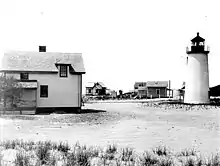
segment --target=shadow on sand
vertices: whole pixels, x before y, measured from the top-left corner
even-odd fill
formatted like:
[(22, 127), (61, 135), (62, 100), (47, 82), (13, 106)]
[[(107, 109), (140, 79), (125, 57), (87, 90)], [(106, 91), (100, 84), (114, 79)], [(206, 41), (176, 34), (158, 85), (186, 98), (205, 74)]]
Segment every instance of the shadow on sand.
[(80, 114), (91, 113), (97, 113), (108, 112), (104, 110), (90, 109), (81, 109), (81, 110)]
[(96, 113), (101, 113), (106, 112), (105, 110), (93, 109), (79, 109), (81, 110), (77, 109), (78, 110), (74, 109), (58, 109), (60, 110), (54, 109), (44, 109), (46, 110), (41, 109), (40, 112), (38, 109), (36, 112), (37, 115), (42, 115), (57, 114), (81, 114)]
[(193, 104), (185, 103), (182, 101), (167, 101), (159, 102), (160, 105), (173, 104), (181, 105), (196, 106), (220, 106), (220, 99), (210, 99), (210, 103), (206, 104)]

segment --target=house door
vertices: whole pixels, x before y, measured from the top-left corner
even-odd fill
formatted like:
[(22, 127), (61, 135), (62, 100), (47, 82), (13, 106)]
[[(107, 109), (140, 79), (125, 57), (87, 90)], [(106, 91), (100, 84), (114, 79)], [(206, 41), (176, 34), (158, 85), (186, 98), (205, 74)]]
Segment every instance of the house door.
[(160, 98), (160, 89), (156, 89), (156, 93), (158, 98)]
[(28, 89), (23, 89), (23, 92), (19, 106), (23, 113), (33, 113), (31, 112), (35, 113), (36, 105), (37, 104), (36, 97), (37, 92), (36, 89), (30, 89), (26, 88)]

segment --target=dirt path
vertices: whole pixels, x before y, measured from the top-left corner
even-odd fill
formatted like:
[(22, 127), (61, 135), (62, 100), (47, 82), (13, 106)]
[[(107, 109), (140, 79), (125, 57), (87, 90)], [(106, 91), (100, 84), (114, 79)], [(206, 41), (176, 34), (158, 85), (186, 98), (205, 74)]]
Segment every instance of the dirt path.
[[(82, 144), (93, 145), (99, 145), (104, 146), (108, 143), (114, 142), (123, 147), (126, 146), (134, 147), (138, 151), (142, 151), (162, 144), (168, 146), (177, 151), (186, 148), (195, 148), (204, 153), (208, 153), (215, 152), (220, 146), (220, 129), (219, 124), (220, 115), (218, 110), (198, 111), (184, 112), (186, 111), (167, 110), (148, 108), (144, 108), (137, 104), (121, 103), (101, 103), (103, 104), (98, 103), (94, 104), (87, 104), (85, 108), (106, 110), (107, 113), (86, 114), (78, 115), (55, 115), (39, 116), (34, 120), (17, 120), (9, 121), (1, 126), (2, 139), (25, 139), (38, 140), (67, 141), (72, 144), (79, 140)], [(69, 121), (69, 123), (62, 124), (58, 123), (54, 123), (51, 119), (61, 119), (61, 121)], [(86, 121), (71, 121), (76, 117), (82, 120), (85, 116)], [(89, 123), (86, 122), (90, 116)]]

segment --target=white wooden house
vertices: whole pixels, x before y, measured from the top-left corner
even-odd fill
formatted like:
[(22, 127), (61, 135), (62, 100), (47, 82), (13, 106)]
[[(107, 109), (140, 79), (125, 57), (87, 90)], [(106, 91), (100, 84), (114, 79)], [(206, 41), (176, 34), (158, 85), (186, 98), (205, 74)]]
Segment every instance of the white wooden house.
[(137, 93), (138, 97), (143, 98), (154, 98), (167, 97), (167, 91), (169, 82), (167, 81), (149, 81), (145, 82), (135, 82), (134, 87), (134, 92)]
[(18, 80), (23, 88), (23, 93), (22, 100), (27, 104), (17, 104), (21, 107), (29, 109), (34, 108), (39, 112), (52, 110), (73, 111), (81, 109), (82, 85), (82, 74), (85, 74), (85, 70), (82, 55), (81, 53), (68, 53), (50, 52), (46, 52), (46, 46), (39, 46), (39, 52), (19, 51), (9, 51), (4, 54), (2, 61), (2, 67), (0, 71), (7, 76), (12, 76)]

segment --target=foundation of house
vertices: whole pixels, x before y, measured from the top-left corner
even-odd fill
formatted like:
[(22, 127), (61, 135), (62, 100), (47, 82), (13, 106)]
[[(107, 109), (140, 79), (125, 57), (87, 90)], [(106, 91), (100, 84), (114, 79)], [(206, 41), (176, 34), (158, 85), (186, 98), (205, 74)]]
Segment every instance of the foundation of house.
[(43, 114), (58, 113), (80, 113), (81, 111), (81, 107), (40, 107), (36, 108), (36, 114)]

